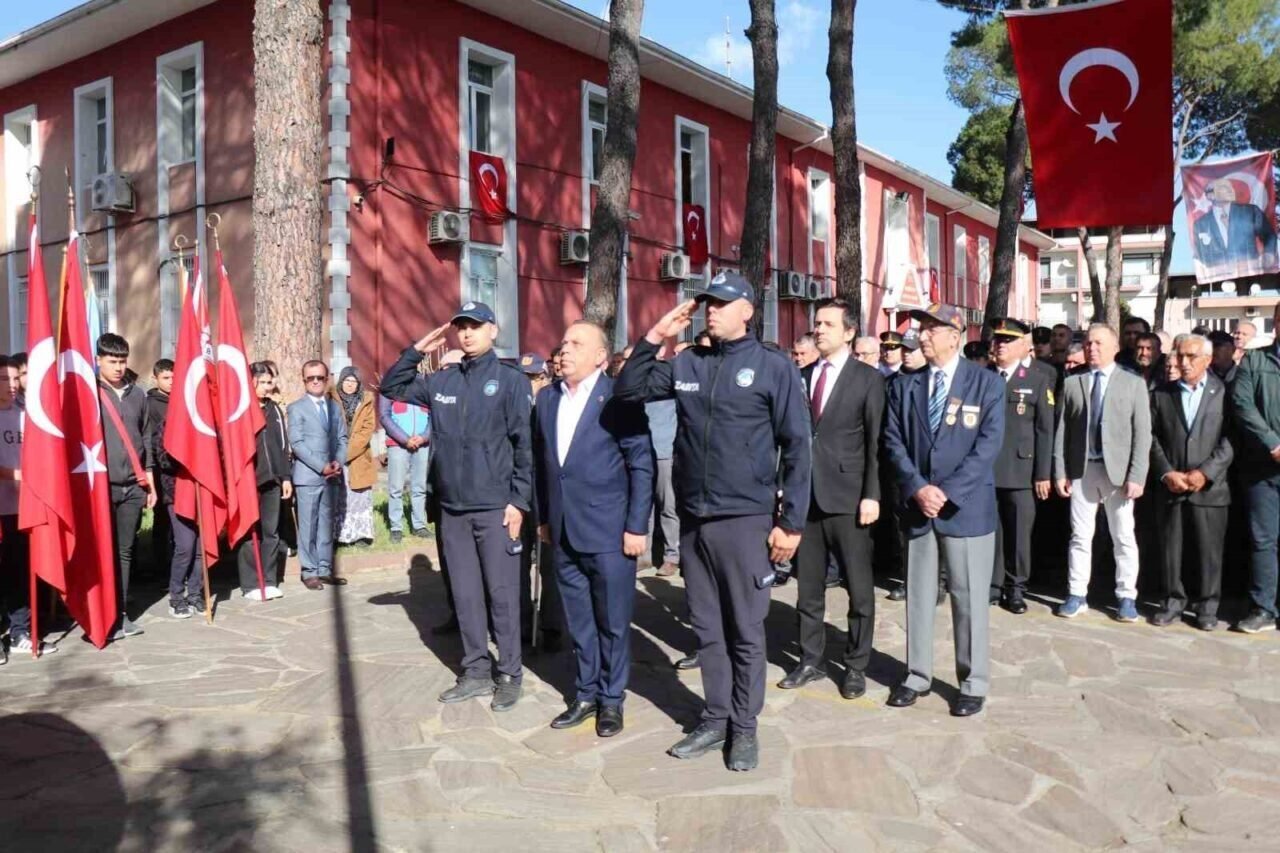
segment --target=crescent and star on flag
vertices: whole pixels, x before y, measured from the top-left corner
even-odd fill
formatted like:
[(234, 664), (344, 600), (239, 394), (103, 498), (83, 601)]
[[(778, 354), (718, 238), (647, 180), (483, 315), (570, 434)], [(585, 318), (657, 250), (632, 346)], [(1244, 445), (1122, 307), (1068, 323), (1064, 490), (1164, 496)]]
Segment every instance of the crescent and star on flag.
[[(1137, 67), (1129, 57), (1122, 52), (1109, 48), (1094, 47), (1081, 51), (1070, 58), (1061, 69), (1059, 76), (1059, 92), (1065, 104), (1075, 113), (1080, 115), (1080, 111), (1073, 103), (1070, 92), (1071, 86), (1077, 75), (1088, 68), (1097, 67), (1111, 67), (1123, 74), (1129, 86), (1129, 97), (1123, 112), (1127, 112), (1136, 99), (1140, 90), (1140, 77)], [(1115, 132), (1122, 122), (1108, 120), (1105, 112), (1101, 112), (1098, 121), (1084, 125), (1095, 132), (1094, 144), (1107, 140), (1118, 142)]]

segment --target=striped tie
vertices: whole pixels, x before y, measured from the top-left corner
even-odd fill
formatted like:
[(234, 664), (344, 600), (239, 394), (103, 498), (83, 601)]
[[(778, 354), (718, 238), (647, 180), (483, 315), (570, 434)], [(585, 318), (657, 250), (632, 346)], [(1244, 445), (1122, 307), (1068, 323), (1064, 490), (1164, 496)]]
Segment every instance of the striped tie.
[(945, 370), (939, 369), (934, 372), (933, 386), (929, 406), (929, 421), (932, 434), (936, 434), (941, 424), (946, 397), (945, 378)]

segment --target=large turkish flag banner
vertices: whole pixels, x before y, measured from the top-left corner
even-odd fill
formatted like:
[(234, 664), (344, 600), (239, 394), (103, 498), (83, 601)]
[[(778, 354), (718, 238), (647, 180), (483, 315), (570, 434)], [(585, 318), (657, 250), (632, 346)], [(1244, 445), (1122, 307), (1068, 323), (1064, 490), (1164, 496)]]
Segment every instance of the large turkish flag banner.
[(471, 190), (471, 202), (473, 211), (478, 212), (486, 222), (502, 223), (511, 215), (507, 207), (507, 176), (504, 161), (500, 157), (473, 150), (469, 154)]
[(1172, 92), (1172, 0), (1101, 0), (1093, 3), (1005, 14), (1025, 110), (1031, 151), (1038, 226), (1044, 228), (1087, 226), (1149, 225), (1169, 222), (1173, 211)]
[(706, 230), (706, 217), (705, 210), (702, 205), (692, 204), (683, 204), (682, 211), (684, 248), (692, 266), (699, 266), (705, 264), (709, 257), (708, 240)]

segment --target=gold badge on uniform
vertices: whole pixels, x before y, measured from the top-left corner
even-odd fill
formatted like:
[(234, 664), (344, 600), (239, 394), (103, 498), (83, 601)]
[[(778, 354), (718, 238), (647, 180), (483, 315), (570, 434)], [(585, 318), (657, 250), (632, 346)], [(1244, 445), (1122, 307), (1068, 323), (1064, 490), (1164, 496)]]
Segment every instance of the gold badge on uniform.
[(1053, 390), (1050, 388), (1046, 388), (1046, 395), (1047, 401), (1049, 406), (1055, 406), (1055, 400)]
[(1023, 416), (1026, 412), (1025, 397), (1026, 391), (1021, 389), (1018, 392), (1018, 402), (1016, 408), (1016, 414), (1019, 416)]
[(977, 426), (980, 410), (980, 406), (963, 406), (962, 417), (963, 426), (968, 429), (972, 429)]
[(948, 402), (946, 412), (945, 423), (949, 426), (954, 426), (956, 422), (956, 414), (960, 407), (962, 402), (961, 398), (951, 397)]

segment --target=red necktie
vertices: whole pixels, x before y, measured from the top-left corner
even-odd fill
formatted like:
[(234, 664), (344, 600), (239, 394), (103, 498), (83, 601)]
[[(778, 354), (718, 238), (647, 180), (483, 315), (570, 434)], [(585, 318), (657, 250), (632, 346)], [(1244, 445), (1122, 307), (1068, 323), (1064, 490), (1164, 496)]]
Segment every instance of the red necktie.
[(814, 423), (817, 423), (821, 416), (823, 407), (823, 400), (827, 375), (827, 371), (830, 366), (829, 362), (824, 360), (821, 366), (818, 379), (815, 384), (811, 400), (811, 410)]

